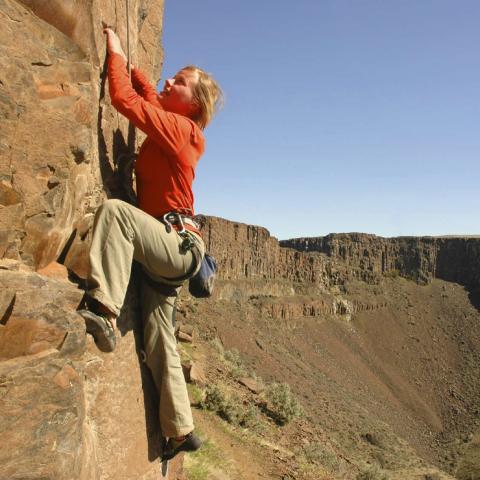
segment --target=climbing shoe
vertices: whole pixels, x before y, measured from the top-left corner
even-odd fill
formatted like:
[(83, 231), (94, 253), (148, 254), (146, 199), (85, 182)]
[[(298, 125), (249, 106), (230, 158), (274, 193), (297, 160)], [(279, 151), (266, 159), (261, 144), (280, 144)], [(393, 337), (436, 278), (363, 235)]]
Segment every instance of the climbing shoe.
[(202, 441), (196, 436), (191, 432), (187, 434), (183, 440), (177, 440), (173, 438), (169, 439), (164, 449), (162, 459), (163, 461), (171, 459), (181, 452), (192, 452), (197, 450), (201, 447)]
[(112, 322), (104, 315), (99, 313), (95, 313), (89, 310), (83, 309), (76, 312), (84, 318), (86, 325), (86, 331), (92, 335), (99, 349), (104, 352), (112, 352), (116, 345), (116, 337)]

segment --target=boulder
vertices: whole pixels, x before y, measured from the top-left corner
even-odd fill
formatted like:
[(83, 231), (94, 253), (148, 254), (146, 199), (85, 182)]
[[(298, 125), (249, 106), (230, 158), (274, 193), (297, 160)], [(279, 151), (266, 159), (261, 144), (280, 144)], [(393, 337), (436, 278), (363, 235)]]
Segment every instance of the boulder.
[(265, 388), (262, 384), (255, 380), (251, 378), (247, 377), (243, 377), (238, 379), (238, 382), (242, 385), (248, 388), (252, 393), (259, 394), (263, 392)]
[(181, 365), (182, 366), (187, 383), (191, 383), (195, 384), (199, 386), (206, 386), (207, 382), (207, 378), (202, 364), (197, 361), (195, 362), (191, 361), (187, 363)]
[(195, 331), (193, 326), (189, 325), (179, 324), (179, 325), (176, 330), (176, 336), (179, 341), (187, 343), (193, 343), (195, 335)]

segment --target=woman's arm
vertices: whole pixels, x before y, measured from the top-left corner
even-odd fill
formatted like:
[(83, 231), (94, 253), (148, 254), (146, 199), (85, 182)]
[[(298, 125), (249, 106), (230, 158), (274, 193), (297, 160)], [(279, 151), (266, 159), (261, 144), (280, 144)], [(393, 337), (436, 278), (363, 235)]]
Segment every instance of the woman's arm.
[(142, 96), (145, 100), (154, 104), (155, 105), (160, 106), (158, 100), (158, 96), (156, 90), (153, 86), (147, 79), (147, 78), (138, 68), (131, 66), (131, 76), (132, 84), (137, 93)]
[[(146, 100), (153, 103), (159, 107), (156, 90), (148, 81), (145, 75), (137, 68), (130, 64), (131, 70), (131, 79), (133, 87), (137, 92), (140, 95)], [(110, 55), (116, 54), (120, 55), (127, 63), (128, 60), (121, 46), (120, 40), (116, 33), (110, 27), (105, 27), (104, 32), (107, 36), (107, 50)]]
[(194, 128), (191, 121), (185, 117), (164, 110), (158, 101), (154, 102), (147, 102), (134, 88), (127, 70), (127, 60), (120, 43), (118, 36), (109, 28), (104, 28), (107, 37), (109, 90), (112, 104), (116, 109), (152, 139), (163, 149), (169, 153), (174, 154), (181, 150), (190, 139)]

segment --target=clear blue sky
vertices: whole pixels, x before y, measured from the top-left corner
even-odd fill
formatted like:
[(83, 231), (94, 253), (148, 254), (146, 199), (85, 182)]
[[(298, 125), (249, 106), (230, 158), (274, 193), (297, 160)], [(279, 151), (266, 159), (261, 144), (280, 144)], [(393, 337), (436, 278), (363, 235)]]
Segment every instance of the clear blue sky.
[(331, 232), (366, 232), (384, 236), (460, 234), (480, 234), (480, 2), (476, 0), (298, 0), (289, 2), (274, 0), (165, 0), (164, 37), (165, 59), (162, 78), (192, 62), (213, 73), (225, 90), (227, 103), (206, 131), (207, 150), (198, 167), (194, 186), (197, 212), (266, 227), (277, 238), (324, 235)]

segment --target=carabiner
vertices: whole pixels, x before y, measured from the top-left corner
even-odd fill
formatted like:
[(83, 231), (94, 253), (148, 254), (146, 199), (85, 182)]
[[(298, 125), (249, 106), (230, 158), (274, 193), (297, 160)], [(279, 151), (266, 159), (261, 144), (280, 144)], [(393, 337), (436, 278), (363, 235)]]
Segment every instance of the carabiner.
[(171, 214), (169, 213), (167, 213), (163, 215), (163, 222), (162, 222), (165, 226), (167, 234), (168, 233), (170, 233), (172, 229), (172, 225), (168, 219), (167, 217)]
[(186, 231), (183, 221), (183, 220), (180, 214), (176, 213), (178, 220), (179, 223), (181, 227), (181, 229), (176, 232), (181, 235), (185, 233)]

